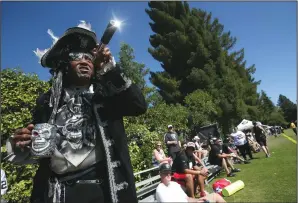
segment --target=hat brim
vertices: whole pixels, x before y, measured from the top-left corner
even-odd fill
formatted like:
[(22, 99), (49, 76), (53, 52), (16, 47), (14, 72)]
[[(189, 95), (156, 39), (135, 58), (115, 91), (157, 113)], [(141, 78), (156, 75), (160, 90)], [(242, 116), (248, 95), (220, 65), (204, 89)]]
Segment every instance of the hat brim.
[(43, 67), (54, 68), (58, 62), (62, 60), (66, 60), (66, 58), (71, 51), (76, 51), (81, 50), (90, 51), (94, 48), (96, 47), (97, 41), (96, 35), (94, 32), (78, 27), (72, 27), (74, 28), (69, 28), (59, 40), (42, 56), (41, 60), (41, 64)]
[(167, 172), (171, 173), (172, 171), (169, 169), (163, 169), (165, 170), (160, 170), (160, 173)]

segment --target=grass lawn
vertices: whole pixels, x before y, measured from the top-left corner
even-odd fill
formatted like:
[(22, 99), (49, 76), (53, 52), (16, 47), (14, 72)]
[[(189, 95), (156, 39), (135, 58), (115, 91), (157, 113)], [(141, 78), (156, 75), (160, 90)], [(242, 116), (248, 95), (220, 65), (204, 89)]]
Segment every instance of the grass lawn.
[[(297, 152), (297, 145), (281, 135), (276, 138), (273, 136), (268, 139), (268, 144), (271, 155), (271, 158), (265, 158), (264, 152), (260, 152), (253, 155), (258, 159), (251, 160), (251, 164), (236, 164), (235, 166), (241, 169), (241, 172), (237, 173), (237, 177), (226, 178), (232, 182), (238, 180), (242, 180), (246, 186), (241, 190), (229, 197), (223, 198), (228, 202), (297, 202), (297, 162), (296, 158)], [(291, 129), (289, 129), (284, 131), (285, 134), (295, 140), (297, 140), (297, 138)], [(207, 192), (212, 192), (212, 187), (214, 180), (206, 187)], [(216, 178), (216, 180), (227, 177), (223, 171), (220, 176)]]

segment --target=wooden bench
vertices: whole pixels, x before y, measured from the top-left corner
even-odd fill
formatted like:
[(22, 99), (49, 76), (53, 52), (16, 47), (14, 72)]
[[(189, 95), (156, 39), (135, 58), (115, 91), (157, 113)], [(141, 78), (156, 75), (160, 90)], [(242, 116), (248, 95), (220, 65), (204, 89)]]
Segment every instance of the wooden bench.
[[(158, 166), (138, 172), (134, 173), (134, 177), (142, 174), (149, 173), (148, 178), (144, 180), (137, 182), (136, 183), (137, 193), (137, 197), (140, 203), (141, 202), (155, 202), (155, 191), (160, 182), (160, 175), (156, 175), (152, 177), (151, 178), (151, 173), (158, 170)], [(213, 172), (209, 174), (207, 179), (205, 180), (205, 184), (207, 185), (216, 177), (220, 174), (221, 168), (217, 166), (211, 165), (208, 161), (208, 157), (206, 157), (202, 159), (202, 160), (206, 167), (209, 171)]]

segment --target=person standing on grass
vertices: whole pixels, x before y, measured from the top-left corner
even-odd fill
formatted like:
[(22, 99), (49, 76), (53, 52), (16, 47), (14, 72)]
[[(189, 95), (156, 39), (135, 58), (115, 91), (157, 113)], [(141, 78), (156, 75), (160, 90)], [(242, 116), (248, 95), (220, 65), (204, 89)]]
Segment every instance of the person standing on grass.
[(174, 129), (172, 125), (168, 125), (168, 131), (165, 135), (164, 137), (164, 141), (168, 149), (168, 154), (172, 159), (174, 161), (178, 153), (180, 152), (181, 148), (181, 144), (179, 140), (178, 141), (178, 136)]
[(254, 120), (253, 125), (254, 125), (253, 130), (254, 135), (256, 140), (259, 144), (266, 155), (267, 158), (271, 157), (270, 156), (269, 147), (268, 149), (267, 142), (265, 132), (263, 128), (256, 122)]
[(293, 120), (290, 125), (290, 129), (291, 127), (294, 132), (297, 137), (297, 132), (295, 123), (294, 122)]

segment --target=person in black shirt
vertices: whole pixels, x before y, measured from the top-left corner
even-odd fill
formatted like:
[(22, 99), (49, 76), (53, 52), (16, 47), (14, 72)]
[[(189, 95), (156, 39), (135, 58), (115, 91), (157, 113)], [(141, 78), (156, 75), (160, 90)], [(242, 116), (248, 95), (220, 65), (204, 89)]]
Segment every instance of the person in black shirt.
[(168, 132), (165, 134), (164, 139), (166, 145), (168, 149), (168, 157), (169, 155), (172, 159), (174, 161), (177, 155), (181, 149), (181, 144), (179, 140), (178, 141), (178, 136), (176, 132), (174, 130), (172, 125), (168, 125)]
[[(231, 154), (229, 154), (223, 153), (222, 147), (222, 143), (221, 139), (217, 138), (212, 138), (210, 141), (211, 146), (211, 150), (209, 154), (209, 163), (213, 165), (217, 165), (224, 168), (226, 172), (228, 177), (232, 177), (236, 175), (232, 172), (240, 172), (240, 169), (236, 169), (233, 165), (227, 158), (232, 157), (234, 156)], [(229, 168), (230, 166), (231, 170)]]
[(230, 146), (230, 142), (231, 142), (229, 137), (225, 139), (223, 145), (222, 144), (222, 149), (223, 153), (228, 154), (234, 155), (233, 160), (234, 158), (234, 164), (236, 160), (237, 162), (238, 160), (238, 163), (244, 162), (243, 163), (247, 164), (251, 163), (249, 161), (245, 160), (240, 157), (239, 156), (236, 150), (233, 150)]
[(266, 155), (267, 158), (271, 157), (270, 156), (269, 149), (267, 145), (266, 137), (265, 132), (261, 126), (255, 122), (253, 122), (254, 127), (253, 128), (253, 132), (255, 136), (256, 141), (257, 141), (263, 150)]
[(175, 172), (174, 177), (177, 181), (182, 180), (186, 182), (186, 188), (188, 196), (189, 196), (193, 198), (195, 197), (194, 192), (194, 178), (197, 178), (200, 189), (200, 196), (202, 197), (206, 196), (206, 194), (204, 188), (205, 187), (204, 182), (208, 175), (208, 170), (205, 168), (201, 168), (197, 166), (196, 167), (196, 163), (195, 158), (193, 154), (195, 150), (195, 144), (192, 142), (188, 142), (186, 150), (183, 150), (178, 153), (176, 158), (173, 163), (172, 167)]

